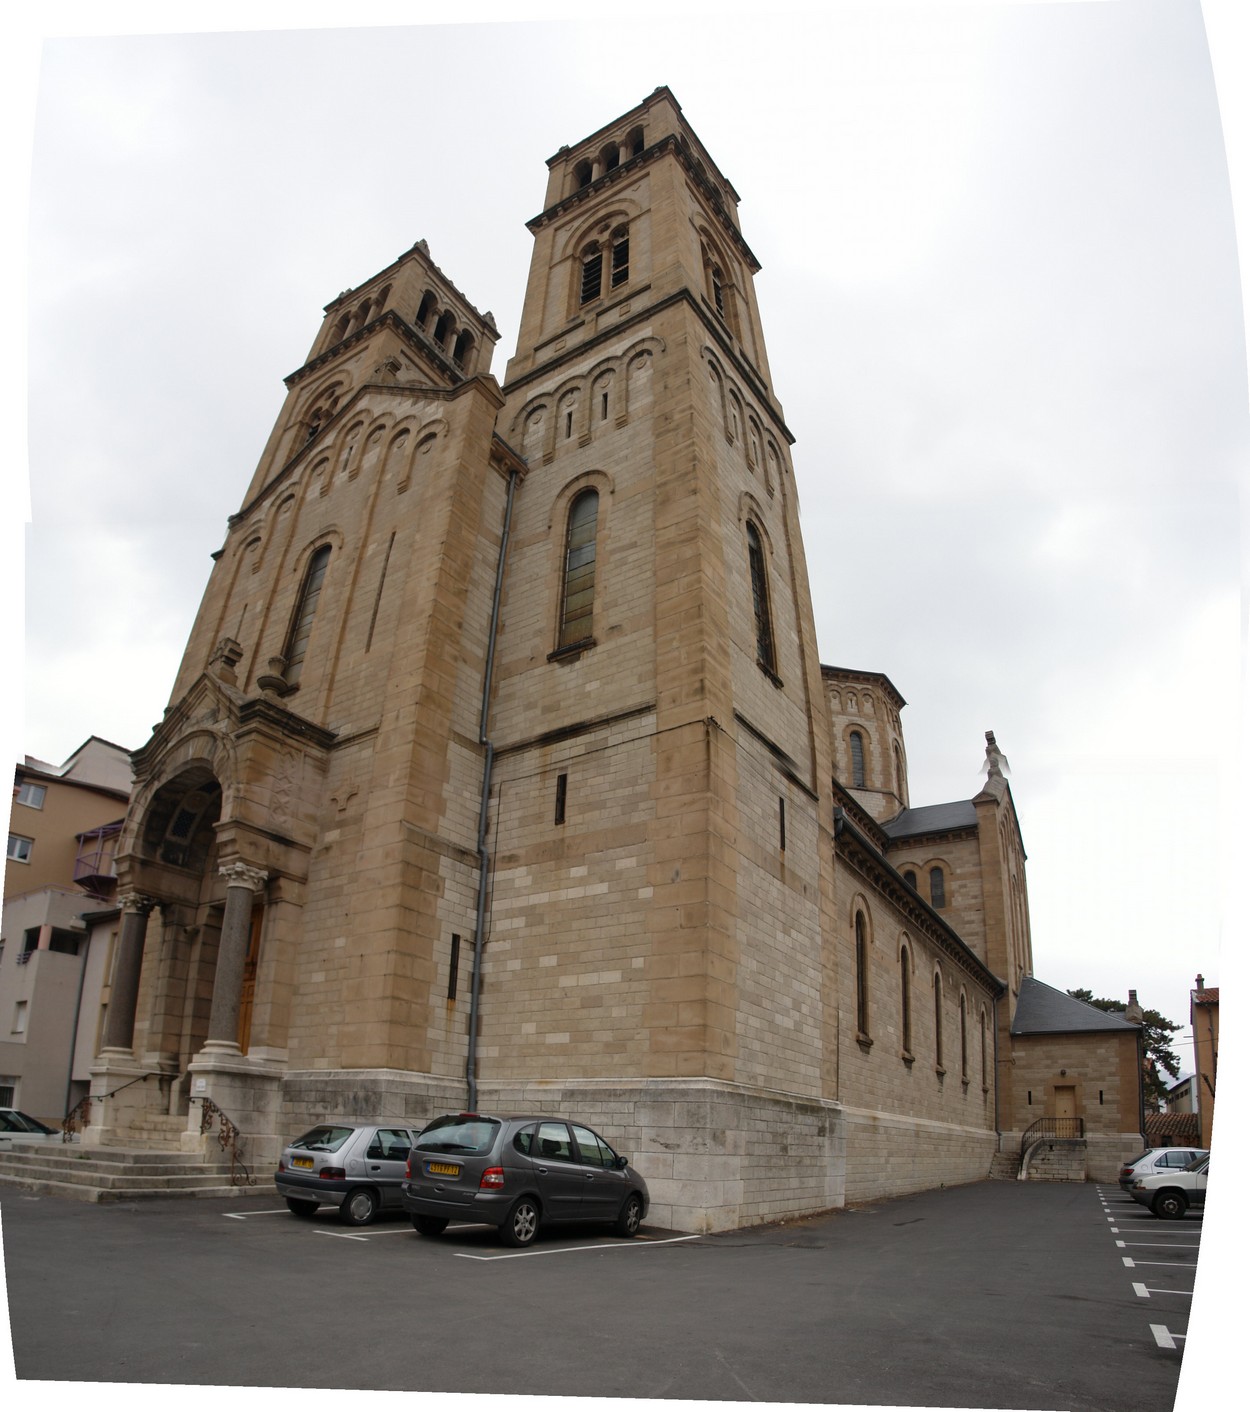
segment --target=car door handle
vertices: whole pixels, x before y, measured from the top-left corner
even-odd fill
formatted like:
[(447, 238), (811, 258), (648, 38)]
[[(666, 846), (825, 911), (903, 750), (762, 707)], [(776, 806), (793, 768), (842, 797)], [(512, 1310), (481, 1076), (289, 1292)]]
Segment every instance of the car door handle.
[(376, 1164), (371, 1164), (369, 1170), (373, 1172), (380, 1172), (380, 1165)]

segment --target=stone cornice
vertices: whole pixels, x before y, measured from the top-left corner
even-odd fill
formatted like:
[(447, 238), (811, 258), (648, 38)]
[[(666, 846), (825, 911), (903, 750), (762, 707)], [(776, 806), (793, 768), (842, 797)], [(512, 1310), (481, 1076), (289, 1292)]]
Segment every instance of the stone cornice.
[(244, 699), (238, 708), (237, 721), (240, 729), (249, 726), (266, 726), (285, 737), (302, 740), (322, 751), (328, 752), (336, 741), (337, 733), (300, 716), (274, 701), (264, 697)]

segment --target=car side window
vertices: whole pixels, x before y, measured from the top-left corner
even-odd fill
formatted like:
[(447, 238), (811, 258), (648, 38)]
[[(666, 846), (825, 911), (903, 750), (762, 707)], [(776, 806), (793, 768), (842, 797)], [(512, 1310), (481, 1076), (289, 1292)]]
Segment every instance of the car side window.
[(514, 1137), (513, 1142), (514, 1149), (523, 1155), (529, 1156), (533, 1155), (532, 1150), (535, 1134), (535, 1128), (531, 1126), (518, 1131)]
[(543, 1122), (538, 1126), (534, 1148), (531, 1155), (550, 1161), (570, 1162), (574, 1161), (569, 1131), (565, 1124), (554, 1122)]
[(1162, 1165), (1171, 1168), (1179, 1168), (1187, 1165), (1187, 1160), (1184, 1153), (1179, 1151), (1174, 1151), (1164, 1154)]
[(574, 1124), (573, 1131), (584, 1164), (610, 1169), (614, 1164), (615, 1154), (591, 1130)]
[(400, 1161), (408, 1158), (411, 1143), (410, 1136), (405, 1130), (389, 1129), (378, 1129), (366, 1151), (366, 1158), (374, 1160), (391, 1160)]

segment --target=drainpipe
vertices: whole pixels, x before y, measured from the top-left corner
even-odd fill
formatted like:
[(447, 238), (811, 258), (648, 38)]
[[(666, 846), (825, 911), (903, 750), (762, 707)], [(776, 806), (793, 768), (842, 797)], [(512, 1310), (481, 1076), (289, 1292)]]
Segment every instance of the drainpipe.
[(481, 790), (477, 842), (479, 877), (473, 951), (468, 1050), (466, 1063), (467, 1111), (474, 1112), (477, 1107), (477, 1039), (483, 944), (488, 885), (489, 859), (486, 842), (494, 756), (493, 745), (487, 734), (489, 708), (505, 565), (518, 471), (514, 465), (509, 472), (504, 522), (498, 556), (486, 658), (480, 717), (479, 744), (484, 747), (483, 774)]

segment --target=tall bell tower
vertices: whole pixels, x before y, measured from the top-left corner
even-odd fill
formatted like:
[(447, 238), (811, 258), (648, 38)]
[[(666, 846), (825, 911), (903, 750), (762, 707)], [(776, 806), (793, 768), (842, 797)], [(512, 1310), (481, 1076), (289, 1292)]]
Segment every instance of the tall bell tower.
[(528, 223), (535, 242), (517, 350), (507, 368), (499, 431), (528, 463), (510, 548), (492, 718), (500, 790), (484, 998), (482, 1084), (504, 1104), (532, 1101), (531, 1080), (591, 1117), (606, 1086), (614, 1104), (671, 1115), (673, 1135), (638, 1124), (635, 1146), (658, 1163), (678, 1128), (693, 1126), (702, 1158), (685, 1172), (676, 1221), (699, 1225), (750, 1177), (749, 1134), (782, 1125), (777, 1094), (812, 1102), (811, 1141), (833, 1140), (820, 1103), (834, 1094), (835, 1034), (832, 964), (821, 937), (831, 929), (832, 859), (829, 739), (786, 424), (772, 386), (752, 279), (760, 266), (739, 229), (736, 192), (689, 126), (671, 92), (661, 87), (636, 109), (550, 159), (545, 208)]

